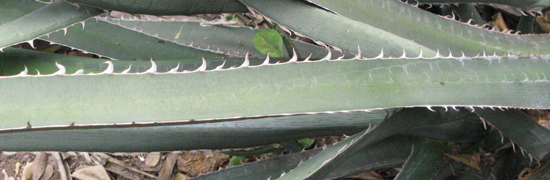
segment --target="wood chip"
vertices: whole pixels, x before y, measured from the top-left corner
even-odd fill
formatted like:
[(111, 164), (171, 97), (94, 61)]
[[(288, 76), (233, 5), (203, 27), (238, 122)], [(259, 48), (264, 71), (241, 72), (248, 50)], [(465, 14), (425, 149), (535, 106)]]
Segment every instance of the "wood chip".
[(53, 152), (51, 153), (54, 159), (56, 160), (59, 173), (60, 173), (60, 179), (63, 180), (68, 180), (70, 175), (68, 171), (66, 170), (68, 169), (65, 164), (65, 163), (61, 157), (61, 154), (58, 152)]
[(158, 179), (170, 179), (171, 176), (178, 157), (178, 154), (173, 153), (169, 153), (167, 156), (162, 168), (159, 174)]

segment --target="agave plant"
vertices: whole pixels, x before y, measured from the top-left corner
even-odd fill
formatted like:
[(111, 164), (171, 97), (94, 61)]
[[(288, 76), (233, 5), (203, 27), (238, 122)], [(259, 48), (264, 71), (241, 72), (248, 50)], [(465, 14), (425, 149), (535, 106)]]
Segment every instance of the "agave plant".
[[(549, 173), (550, 129), (540, 125), (520, 109), (550, 109), (550, 64), (550, 35), (532, 35), (535, 16), (550, 5), (548, 0), (511, 1), (475, 0), (420, 0), (411, 5), (397, 0), (342, 1), (320, 0), (214, 0), (158, 1), (58, 0), (48, 3), (31, 0), (4, 1), (0, 2), (0, 59), (0, 151), (87, 151), (130, 152), (259, 147), (269, 144), (302, 138), (345, 134), (351, 136), (330, 147), (297, 153), (223, 170), (197, 177), (209, 179), (331, 179), (379, 169), (402, 167), (396, 179), (510, 179), (517, 178), (546, 179)], [(516, 28), (526, 34), (488, 30), (471, 3), (498, 3), (524, 14), (525, 18)], [(266, 18), (275, 30), (275, 35), (228, 23), (184, 21), (164, 15), (184, 15), (246, 12)], [(96, 55), (100, 58), (70, 56), (9, 47), (24, 42), (32, 43), (36, 38)], [(459, 6), (448, 6), (451, 17), (440, 16), (417, 8), (418, 3), (463, 4)], [(109, 14), (115, 11), (126, 12), (135, 15), (114, 17)], [(294, 37), (311, 39), (313, 44), (300, 41)]]

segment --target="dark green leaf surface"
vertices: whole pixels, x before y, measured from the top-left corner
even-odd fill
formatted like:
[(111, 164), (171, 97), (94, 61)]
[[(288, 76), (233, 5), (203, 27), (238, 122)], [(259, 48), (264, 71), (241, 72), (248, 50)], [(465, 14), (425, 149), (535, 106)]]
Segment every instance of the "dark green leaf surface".
[[(357, 133), (368, 127), (370, 123), (377, 124), (381, 122), (386, 115), (386, 111), (377, 111), (369, 113), (361, 112), (328, 114), (304, 115), (273, 117), (204, 122), (190, 122), (143, 125), (130, 125), (58, 128), (26, 130), (4, 132), (0, 132), (0, 151), (91, 151), (114, 152), (133, 152), (187, 150), (198, 149), (212, 149), (239, 148), (260, 146), (303, 138)], [(61, 136), (63, 140), (59, 141)]]
[(407, 160), (402, 168), (401, 172), (397, 175), (396, 180), (413, 179), (432, 179), (437, 176), (442, 169), (449, 165), (446, 161), (443, 153), (450, 151), (451, 149), (447, 143), (440, 141), (433, 141), (424, 139), (420, 139), (414, 143), (413, 149), (411, 154)]
[(524, 151), (528, 153), (529, 157), (534, 159), (540, 161), (548, 157), (550, 148), (550, 129), (539, 124), (520, 110), (516, 109), (497, 110), (476, 108), (475, 111), (478, 115), (497, 129), (505, 136), (507, 137)]
[[(406, 160), (410, 153), (413, 142), (413, 138), (400, 136), (395, 136), (374, 144), (354, 154), (339, 166), (334, 169), (326, 178), (332, 179), (383, 168), (399, 167)], [(211, 179), (246, 180), (269, 179), (267, 178), (276, 179), (284, 172), (288, 172), (294, 168), (300, 163), (319, 153), (322, 149), (317, 149), (295, 154), (286, 155), (275, 158), (248, 164), (207, 174), (194, 178), (194, 180)]]
[(176, 1), (170, 0), (141, 0), (137, 1), (133, 0), (119, 0), (115, 1), (109, 0), (68, 0), (71, 2), (86, 4), (105, 9), (121, 11), (136, 14), (166, 15), (182, 15), (205, 14), (234, 13), (243, 13), (248, 12), (248, 9), (241, 3), (237, 0), (180, 0)]

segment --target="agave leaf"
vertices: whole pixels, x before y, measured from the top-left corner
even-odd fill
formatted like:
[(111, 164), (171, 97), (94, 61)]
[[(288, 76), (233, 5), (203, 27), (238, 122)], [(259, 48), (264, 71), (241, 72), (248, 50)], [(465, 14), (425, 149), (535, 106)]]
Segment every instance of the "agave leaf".
[[(480, 54), (503, 54), (507, 53), (520, 54), (550, 54), (550, 35), (540, 35), (532, 36), (505, 34), (500, 32), (490, 31), (474, 26), (452, 20), (447, 19), (396, 0), (381, 0), (365, 1), (345, 0), (341, 1), (321, 0), (310, 0), (313, 2), (350, 19), (373, 26), (394, 34), (403, 38), (411, 40), (430, 49), (438, 49), (441, 54), (448, 55), (450, 50), (455, 57), (463, 53), (467, 56), (474, 56)], [(387, 46), (383, 46), (385, 51)], [(405, 28), (395, 28), (398, 27), (407, 27)]]
[(482, 26), (486, 24), (486, 23), (482, 18), (477, 9), (475, 5), (471, 4), (461, 4), (457, 5), (453, 5), (451, 6), (452, 12), (456, 12), (456, 14), (461, 22), (473, 24), (471, 25), (477, 25)]
[(527, 176), (529, 180), (546, 180), (550, 178), (550, 165), (548, 165), (548, 161), (547, 163), (535, 171), (531, 173), (527, 174), (530, 176)]
[(343, 111), (411, 106), (499, 106), (548, 108), (550, 101), (545, 99), (550, 83), (544, 78), (550, 69), (545, 59), (518, 58), (436, 59), (393, 59), (330, 61), (322, 61), (303, 63), (290, 63), (224, 70), (176, 74), (172, 73), (133, 75), (89, 75), (25, 77), (4, 77), (0, 79), (0, 101), (12, 103), (0, 105), (0, 114), (3, 118), (0, 129), (25, 127), (27, 121), (39, 126), (65, 125), (71, 122), (78, 124), (104, 124), (140, 122), (168, 122), (193, 119), (198, 120), (224, 119), (238, 117), (255, 117), (269, 115), (281, 115), (320, 112)]
[(411, 154), (405, 163), (400, 173), (394, 178), (398, 180), (405, 179), (432, 179), (438, 175), (446, 166), (449, 166), (449, 164), (445, 159), (444, 152), (448, 152), (453, 148), (448, 144), (441, 141), (436, 141), (421, 139), (414, 143), (413, 149)]
[(550, 7), (550, 1), (548, 0), (524, 0), (520, 1), (510, 0), (418, 0), (415, 2), (422, 3), (491, 3), (508, 5), (521, 8), (523, 9), (535, 11), (540, 11), (546, 8)]
[[(236, 27), (202, 24), (198, 22), (166, 21), (136, 20), (106, 19), (105, 21), (114, 25), (123, 27), (129, 30), (135, 31), (155, 37), (167, 42), (173, 42), (187, 47), (191, 46), (195, 48), (227, 55), (234, 57), (244, 57), (246, 53), (249, 53), (250, 57), (265, 57), (258, 51), (256, 49), (253, 43), (254, 35), (258, 32), (245, 27)], [(175, 58), (180, 56), (171, 56)]]
[(243, 13), (248, 12), (248, 9), (241, 3), (237, 0), (183, 0), (179, 1), (165, 0), (143, 0), (139, 1), (127, 0), (119, 0), (115, 1), (107, 0), (68, 0), (71, 2), (81, 3), (105, 9), (121, 11), (136, 14), (166, 15), (182, 15), (205, 14), (234, 13)]
[(18, 1), (0, 1), (0, 25), (2, 25), (8, 22), (10, 22), (24, 15), (34, 11), (46, 5), (46, 4), (33, 0), (20, 0)]
[(0, 150), (5, 151), (103, 151), (112, 152), (161, 151), (205, 149), (239, 148), (259, 146), (308, 137), (314, 137), (357, 133), (368, 127), (370, 123), (377, 124), (381, 122), (386, 114), (386, 111), (375, 111), (370, 113), (360, 112), (328, 114), (302, 115), (229, 120), (210, 122), (198, 122), (194, 121), (188, 122), (157, 124), (121, 124), (114, 126), (60, 127), (52, 127), (44, 129), (32, 129), (4, 132), (0, 133)]
[[(266, 57), (255, 48), (253, 40), (258, 31), (244, 27), (236, 27), (217, 25), (202, 24), (198, 22), (166, 21), (127, 20), (102, 18), (104, 21), (135, 31), (156, 37), (166, 42), (174, 42), (181, 45), (188, 46), (192, 44), (195, 48), (213, 51), (236, 57), (243, 57), (248, 53), (251, 58), (258, 57)], [(311, 59), (320, 59), (326, 56), (327, 52), (326, 48), (315, 46), (310, 44), (297, 41), (292, 41), (300, 58), (306, 58), (311, 54)], [(332, 50), (332, 54), (340, 56), (340, 52)], [(348, 55), (348, 59), (354, 56)], [(284, 57), (289, 57), (286, 53)]]
[[(69, 56), (51, 53), (8, 47), (0, 55), (0, 74), (6, 76), (16, 75), (28, 68), (28, 75), (45, 74), (52, 74), (60, 70), (55, 64), (57, 63), (64, 66), (67, 74), (73, 74), (82, 69), (84, 73), (99, 73), (105, 71), (108, 66), (107, 60), (103, 59)], [(157, 72), (169, 72), (179, 66), (176, 71), (193, 71), (200, 67), (203, 63), (203, 59), (198, 58), (194, 59), (164, 60), (155, 62)], [(150, 60), (143, 61), (135, 60), (108, 61), (114, 65), (113, 72), (120, 73), (126, 70), (130, 73), (144, 72), (150, 69), (152, 65)], [(208, 64), (207, 70), (211, 70), (223, 64), (223, 68), (237, 67), (244, 63), (244, 59), (238, 58), (204, 58), (204, 62)], [(266, 59), (249, 59), (249, 65), (258, 65), (263, 63)], [(284, 59), (272, 58), (269, 62), (276, 63)]]
[(399, 58), (405, 50), (410, 56), (419, 56), (422, 49), (424, 55), (435, 56), (435, 49), (431, 49), (412, 41), (375, 27), (349, 18), (344, 16), (331, 13), (324, 10), (300, 1), (284, 0), (273, 1), (269, 0), (242, 0), (242, 2), (258, 11), (262, 14), (272, 19), (282, 26), (285, 26), (315, 40), (321, 41), (339, 48), (346, 51), (358, 53), (358, 46), (363, 54), (363, 55), (374, 56), (378, 55), (383, 47), (384, 54)]
[(378, 126), (372, 130), (368, 129), (334, 145), (327, 148), (309, 160), (299, 165), (298, 167), (287, 173), (279, 179), (321, 179), (338, 166), (360, 150), (389, 137), (398, 134), (404, 133), (411, 130), (425, 127), (436, 126), (441, 124), (459, 120), (471, 113), (466, 110), (458, 111), (452, 110), (446, 111), (442, 108), (435, 108), (433, 112), (425, 108), (412, 108), (400, 110), (384, 121)]
[(84, 28), (78, 26), (68, 28), (67, 33), (61, 32), (52, 33), (47, 36), (45, 36), (39, 38), (56, 44), (60, 44), (110, 58), (126, 60), (150, 60), (148, 59), (162, 60), (209, 57), (227, 57), (221, 54), (184, 46), (168, 41), (163, 41), (155, 37), (126, 29), (103, 21), (99, 21), (95, 19), (90, 19), (85, 22)]
[[(283, 172), (277, 180), (284, 180), (288, 179), (292, 180), (297, 179), (319, 179), (323, 177), (331, 171), (322, 171), (329, 168), (322, 168), (328, 165), (333, 165), (330, 167), (335, 167), (339, 165), (357, 151), (365, 146), (359, 147), (355, 145), (358, 142), (364, 141), (368, 134), (371, 129), (369, 128), (359, 133), (349, 137), (344, 140), (339, 142), (334, 145), (327, 148), (322, 151), (303, 163), (299, 164), (297, 167), (286, 173)], [(350, 153), (345, 153), (349, 151), (347, 150), (354, 151)], [(344, 156), (347, 158), (340, 158)], [(335, 163), (339, 160), (338, 164)]]
[(447, 141), (467, 143), (476, 142), (483, 138), (485, 130), (482, 123), (480, 122), (479, 117), (474, 114), (464, 118), (460, 121), (455, 121), (443, 124), (437, 126), (433, 126), (422, 128), (415, 129), (411, 131), (405, 133), (405, 134), (414, 136), (419, 137)]
[[(55, 32), (40, 37), (40, 39), (82, 50), (82, 51), (89, 52), (102, 56), (118, 59), (123, 59), (132, 60), (136, 59), (147, 60), (151, 58), (160, 59), (172, 59), (175, 57), (193, 57), (197, 58), (204, 57), (226, 57), (223, 55), (219, 54), (182, 46), (169, 42), (162, 42), (161, 40), (139, 33), (127, 30), (114, 25), (93, 19), (82, 22), (84, 27), (80, 26), (73, 27), (73, 26), (67, 28), (62, 31)], [(14, 20), (18, 17), (33, 12), (33, 7), (37, 9), (46, 5), (32, 0), (23, 0), (21, 1), (8, 1), (0, 7), (0, 12), (12, 12), (12, 14), (1, 14), (0, 23), (5, 23)], [(134, 43), (139, 40), (141, 43)], [(19, 11), (14, 11), (15, 8)]]
[[(326, 177), (331, 179), (373, 170), (384, 168), (397, 167), (403, 163), (409, 156), (413, 140), (413, 138), (401, 136), (394, 136), (374, 144), (354, 154), (348, 159), (335, 169)], [(244, 180), (249, 179), (274, 179), (280, 176), (283, 172), (287, 172), (298, 166), (299, 163), (306, 161), (311, 157), (319, 153), (321, 149), (314, 150), (282, 156), (275, 158), (248, 164), (207, 174), (194, 178), (194, 180), (207, 179), (240, 179)]]
[(87, 6), (76, 7), (63, 0), (58, 0), (40, 8), (19, 18), (9, 22), (4, 23), (0, 28), (0, 34), (3, 34), (0, 38), (0, 49), (12, 45), (22, 42), (32, 40), (35, 38), (83, 21), (89, 18), (103, 13), (103, 10)]
[(521, 16), (517, 26), (515, 30), (521, 34), (531, 34), (542, 33), (541, 29), (535, 28), (535, 19), (536, 17), (532, 15), (528, 15), (524, 16)]
[(486, 109), (476, 108), (475, 111), (485, 121), (500, 131), (503, 135), (507, 137), (523, 151), (527, 152), (528, 158), (533, 158), (539, 162), (549, 156), (548, 150), (550, 149), (550, 129), (540, 125), (520, 110), (515, 109), (499, 110)]

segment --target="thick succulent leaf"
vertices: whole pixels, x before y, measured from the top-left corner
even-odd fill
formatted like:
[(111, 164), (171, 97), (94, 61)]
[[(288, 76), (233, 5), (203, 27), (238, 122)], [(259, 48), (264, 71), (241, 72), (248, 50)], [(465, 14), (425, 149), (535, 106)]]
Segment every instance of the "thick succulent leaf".
[[(331, 171), (321, 171), (325, 170), (324, 166), (331, 165), (331, 167), (335, 167), (339, 165), (357, 151), (365, 146), (360, 147), (356, 145), (358, 141), (359, 142), (364, 141), (371, 129), (370, 128), (361, 132), (349, 137), (344, 140), (339, 142), (334, 145), (324, 149), (324, 150), (312, 157), (306, 161), (298, 165), (297, 167), (286, 173), (283, 172), (277, 180), (313, 179), (320, 179)], [(338, 164), (335, 163), (336, 157), (339, 161)], [(345, 153), (349, 150), (354, 152)], [(347, 158), (338, 158), (343, 156)]]
[[(16, 75), (28, 68), (28, 75), (45, 74), (53, 74), (59, 70), (55, 64), (57, 63), (64, 66), (67, 74), (72, 74), (82, 69), (84, 73), (100, 73), (107, 69), (108, 66), (107, 59), (88, 58), (84, 57), (70, 56), (24, 49), (7, 47), (0, 55), (0, 74), (6, 76)], [(168, 72), (177, 67), (177, 71), (191, 71), (195, 70), (201, 66), (203, 62), (201, 58), (193, 59), (165, 60), (159, 61), (155, 61), (157, 72)], [(110, 61), (114, 66), (113, 72), (120, 73), (129, 69), (129, 73), (145, 72), (146, 70), (150, 69), (152, 64), (150, 60), (143, 61), (135, 60)], [(223, 68), (237, 67), (244, 63), (244, 59), (238, 58), (203, 58), (208, 65), (207, 70), (211, 70), (223, 64)], [(258, 65), (263, 63), (266, 59), (249, 59), (249, 65)], [(271, 58), (269, 62), (274, 63), (282, 61), (284, 59), (275, 58)]]
[(550, 129), (539, 124), (520, 110), (515, 109), (499, 110), (475, 108), (475, 111), (478, 115), (497, 129), (505, 136), (506, 136), (515, 144), (519, 147), (521, 151), (525, 151), (530, 158), (533, 158), (538, 161), (540, 161), (549, 156), (550, 142)]
[(453, 13), (456, 12), (455, 16), (459, 16), (458, 17), (461, 22), (468, 23), (470, 20), (472, 25), (477, 25), (482, 26), (486, 24), (486, 23), (482, 18), (477, 9), (475, 5), (471, 4), (461, 4), (457, 5), (452, 5), (451, 8)]
[[(0, 49), (12, 45), (22, 42), (32, 40), (35, 38), (83, 21), (89, 18), (103, 13), (103, 10), (91, 7), (85, 6), (76, 7), (76, 6), (70, 4), (63, 0), (58, 0), (22, 16), (14, 20), (5, 23), (0, 26), (0, 43)], [(24, 3), (20, 4), (24, 6)]]
[[(413, 140), (412, 138), (400, 136), (395, 136), (374, 144), (357, 152), (330, 173), (325, 177), (331, 179), (373, 170), (393, 167), (397, 167), (403, 163), (409, 156)], [(194, 178), (194, 180), (209, 179), (233, 179), (244, 180), (249, 179), (253, 180), (270, 178), (274, 179), (278, 177), (284, 172), (288, 172), (294, 168), (300, 163), (319, 153), (321, 149), (314, 150), (282, 156), (276, 158), (258, 162), (247, 164), (237, 167), (222, 170)]]
[(414, 143), (412, 152), (402, 168), (401, 172), (397, 175), (395, 179), (399, 180), (406, 179), (432, 179), (440, 174), (442, 169), (449, 165), (449, 162), (445, 160), (446, 158), (443, 153), (448, 153), (452, 149), (447, 143), (440, 141), (435, 141), (424, 139), (420, 139)]
[[(350, 19), (373, 26), (406, 39), (409, 39), (419, 44), (431, 49), (438, 49), (441, 54), (448, 55), (450, 50), (455, 55), (459, 55), (463, 53), (469, 56), (473, 56), (486, 53), (491, 54), (495, 53), (501, 55), (509, 52), (515, 54), (550, 54), (550, 35), (513, 35), (494, 31), (490, 31), (477, 27), (445, 18), (417, 8), (397, 0), (379, 0), (367, 1), (345, 0), (341, 1), (321, 0), (310, 0), (313, 2)], [(385, 51), (387, 46), (382, 46)], [(397, 27), (407, 27), (405, 28), (395, 28)]]
[[(164, 21), (131, 20), (113, 19), (107, 19), (102, 20), (119, 26), (155, 37), (167, 42), (173, 42), (182, 45), (187, 46), (191, 45), (196, 48), (212, 51), (235, 57), (243, 57), (248, 53), (251, 58), (258, 57), (265, 57), (255, 47), (253, 40), (258, 31), (256, 30), (244, 27), (236, 27), (217, 25), (202, 24), (198, 22)], [(326, 56), (327, 52), (326, 48), (320, 47), (297, 41), (293, 41), (300, 58), (306, 58), (311, 54), (311, 59), (320, 59)], [(333, 50), (332, 54), (340, 56), (341, 53)], [(353, 56), (348, 55), (347, 58), (352, 58)]]
[(115, 126), (75, 127), (66, 127), (10, 131), (0, 133), (0, 150), (5, 151), (96, 151), (119, 152), (128, 151), (132, 152), (141, 151), (164, 151), (202, 149), (216, 149), (252, 147), (309, 137), (327, 136), (358, 133), (372, 124), (379, 124), (386, 115), (386, 111), (375, 111), (371, 112), (359, 112), (328, 114), (302, 115), (241, 119), (209, 122), (188, 122), (142, 125), (119, 124)]
[(234, 13), (243, 13), (248, 12), (248, 9), (241, 3), (237, 0), (181, 0), (177, 1), (169, 0), (142, 0), (138, 1), (132, 0), (119, 0), (115, 1), (109, 0), (68, 0), (72, 2), (80, 3), (98, 7), (104, 9), (114, 10), (126, 12), (134, 14), (168, 15), (182, 15), (205, 14)]
[(540, 11), (546, 8), (550, 7), (550, 1), (548, 0), (523, 0), (519, 1), (515, 0), (418, 0), (415, 2), (422, 3), (492, 3), (499, 4), (508, 5), (521, 8), (523, 9), (536, 11)]
[[(254, 36), (258, 31), (243, 27), (234, 27), (202, 24), (198, 22), (164, 21), (136, 20), (102, 19), (108, 22), (122, 27), (158, 38), (166, 42), (173, 42), (185, 46), (191, 46), (195, 48), (210, 51), (235, 57), (244, 57), (246, 53), (249, 53), (250, 57), (266, 57), (257, 51), (253, 43)], [(171, 56), (174, 57), (181, 57), (179, 56)]]
[(85, 28), (77, 26), (68, 28), (67, 33), (61, 32), (52, 33), (47, 36), (40, 37), (40, 39), (82, 50), (86, 52), (90, 52), (98, 55), (116, 59), (131, 60), (148, 60), (152, 58), (156, 60), (175, 59), (210, 57), (226, 57), (226, 55), (207, 51), (191, 47), (187, 47), (168, 41), (163, 41), (159, 38), (126, 29), (122, 27), (94, 19), (90, 19), (85, 22)]
[(443, 124), (437, 126), (433, 126), (422, 128), (415, 129), (411, 131), (405, 133), (405, 134), (414, 136), (419, 137), (439, 140), (457, 142), (467, 143), (476, 142), (483, 138), (485, 134), (485, 129), (478, 116), (473, 114), (464, 118), (460, 121), (455, 121)]
[(14, 20), (24, 15), (34, 11), (46, 5), (46, 4), (38, 2), (34, 0), (25, 0), (11, 1), (8, 0), (4, 1), (0, 1), (0, 25), (2, 25), (6, 23)]
[(517, 31), (521, 34), (529, 34), (542, 33), (539, 28), (534, 28), (536, 27), (535, 23), (536, 24), (535, 19), (536, 17), (532, 15), (528, 15), (524, 16), (521, 16), (517, 25), (516, 30)]
[(435, 108), (433, 112), (425, 108), (406, 108), (395, 113), (371, 131), (367, 130), (350, 137), (344, 141), (342, 141), (333, 146), (327, 148), (323, 151), (284, 175), (279, 179), (320, 179), (324, 177), (336, 167), (348, 159), (354, 154), (362, 149), (382, 140), (394, 135), (404, 133), (419, 128), (434, 126), (462, 119), (471, 113), (463, 108), (462, 111), (451, 110), (447, 111), (442, 108)]
[[(224, 57), (224, 55), (181, 46), (170, 42), (163, 42), (156, 38), (139, 33), (127, 30), (114, 25), (93, 19), (82, 22), (84, 27), (78, 26), (74, 27), (72, 26), (62, 31), (54, 32), (48, 35), (45, 35), (39, 38), (52, 42), (65, 45), (88, 52), (94, 53), (98, 55), (118, 59), (123, 59), (132, 60), (136, 59), (147, 60), (151, 58), (160, 59), (172, 59), (175, 57), (193, 57), (197, 58), (204, 57)], [(30, 0), (23, 0), (19, 1), (8, 1), (0, 7), (0, 12), (13, 12), (8, 15), (1, 14), (0, 23), (4, 23), (9, 22), (20, 16), (31, 13), (35, 9), (46, 6), (45, 4)], [(16, 9), (19, 11), (12, 11)], [(135, 43), (139, 41), (142, 43)]]
[(531, 180), (545, 180), (550, 179), (550, 164), (549, 166), (547, 161), (547, 164), (543, 165), (540, 169), (532, 173), (532, 175), (530, 172), (528, 179)]
[[(343, 111), (411, 106), (498, 106), (550, 108), (550, 101), (545, 99), (550, 83), (545, 78), (550, 70), (545, 59), (515, 57), (511, 58), (486, 58), (470, 59), (393, 59), (322, 61), (303, 63), (290, 63), (203, 72), (169, 73), (153, 74), (154, 69), (150, 69), (149, 74), (133, 75), (106, 74), (100, 75), (56, 75), (44, 77), (8, 77), (0, 78), (0, 101), (12, 103), (0, 105), (0, 114), (3, 118), (0, 129), (25, 127), (27, 121), (40, 126), (65, 125), (71, 122), (78, 124), (104, 124), (140, 122), (162, 122), (194, 119), (200, 120), (232, 118), (334, 111)], [(250, 61), (245, 61), (244, 65), (250, 65)], [(203, 66), (212, 68), (211, 64)]]
[[(354, 20), (344, 16), (331, 13), (301, 1), (285, 0), (279, 0), (275, 1), (269, 0), (242, 0), (242, 2), (258, 11), (262, 14), (276, 21), (279, 25), (287, 27), (313, 39), (329, 44), (350, 52), (358, 53), (359, 46), (363, 55), (372, 56), (378, 55), (382, 47), (386, 55), (390, 55), (394, 57), (398, 57), (402, 55), (404, 50), (411, 56), (419, 56), (421, 49), (425, 55), (431, 56), (435, 56), (435, 49), (431, 49), (422, 45), (418, 44), (414, 41), (404, 38), (362, 22)], [(372, 12), (376, 14), (381, 12)]]

